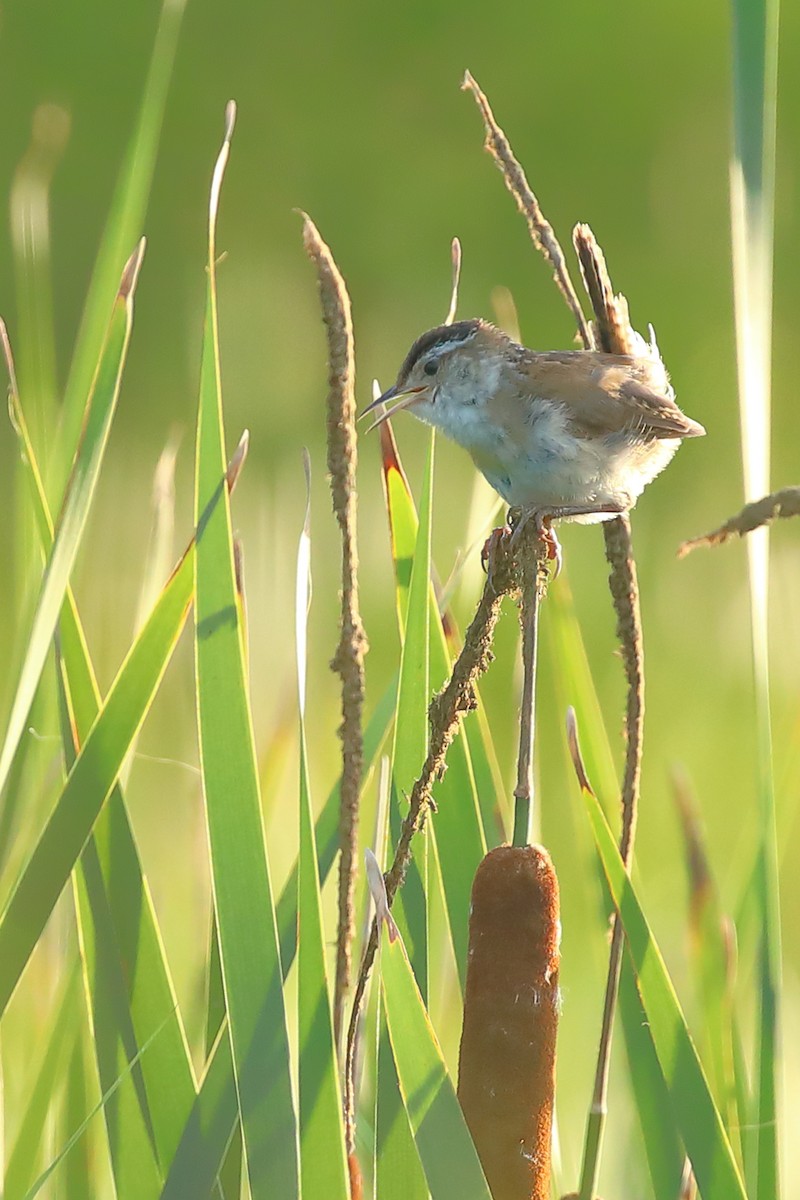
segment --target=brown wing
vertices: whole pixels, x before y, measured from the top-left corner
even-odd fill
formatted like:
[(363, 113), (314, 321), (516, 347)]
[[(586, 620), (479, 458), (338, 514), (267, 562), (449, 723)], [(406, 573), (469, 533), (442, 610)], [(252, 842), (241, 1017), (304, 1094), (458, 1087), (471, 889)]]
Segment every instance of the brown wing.
[(567, 409), (575, 435), (588, 437), (630, 429), (639, 431), (645, 436), (664, 438), (702, 436), (706, 430), (682, 412), (673, 399), (657, 389), (661, 383), (648, 359), (589, 351), (554, 352), (538, 353), (526, 350), (518, 357), (517, 368), (525, 374), (531, 395), (560, 402)]

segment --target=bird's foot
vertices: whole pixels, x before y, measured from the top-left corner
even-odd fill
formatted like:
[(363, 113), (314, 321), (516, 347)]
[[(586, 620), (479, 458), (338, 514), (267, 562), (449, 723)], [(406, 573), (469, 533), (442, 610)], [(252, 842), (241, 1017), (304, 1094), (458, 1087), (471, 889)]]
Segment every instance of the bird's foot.
[(529, 521), (534, 521), (538, 539), (546, 547), (548, 559), (555, 564), (553, 578), (557, 578), (561, 571), (563, 563), (562, 549), (552, 524), (554, 514), (545, 510), (533, 510), (523, 511), (517, 510), (509, 515), (509, 520), (512, 530), (512, 547), (516, 544)]

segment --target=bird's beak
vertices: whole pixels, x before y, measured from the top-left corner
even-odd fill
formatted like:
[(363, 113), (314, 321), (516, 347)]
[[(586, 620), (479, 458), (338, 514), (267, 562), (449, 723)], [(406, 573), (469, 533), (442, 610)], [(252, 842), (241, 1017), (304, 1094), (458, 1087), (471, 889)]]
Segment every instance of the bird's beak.
[(430, 389), (423, 385), (397, 392), (395, 385), (391, 387), (369, 404), (360, 415), (360, 419), (381, 406), (386, 405), (391, 401), (395, 402), (391, 408), (385, 408), (373, 423), (366, 431), (368, 434), (397, 412), (409, 407), (425, 398)]

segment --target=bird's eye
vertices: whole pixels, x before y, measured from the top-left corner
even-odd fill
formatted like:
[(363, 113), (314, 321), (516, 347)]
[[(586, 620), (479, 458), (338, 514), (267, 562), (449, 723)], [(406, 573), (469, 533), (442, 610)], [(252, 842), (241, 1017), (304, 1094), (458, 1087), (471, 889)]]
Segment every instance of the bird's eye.
[(429, 376), (432, 376), (436, 374), (438, 369), (438, 363), (434, 360), (430, 360), (423, 366), (424, 373)]

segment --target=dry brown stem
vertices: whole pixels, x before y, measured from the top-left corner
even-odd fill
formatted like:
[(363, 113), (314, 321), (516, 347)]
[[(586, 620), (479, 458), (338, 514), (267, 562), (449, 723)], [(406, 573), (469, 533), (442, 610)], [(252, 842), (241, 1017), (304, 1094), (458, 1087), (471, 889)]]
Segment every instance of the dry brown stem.
[[(639, 798), (644, 720), (644, 666), (638, 583), (632, 549), (630, 521), (627, 513), (603, 523), (606, 557), (610, 567), (609, 585), (617, 618), (617, 632), (621, 647), (627, 683), (626, 724), (627, 747), (622, 792), (622, 827), (619, 849), (625, 865), (629, 869), (632, 858)], [(607, 1097), (614, 1012), (616, 1008), (624, 944), (624, 930), (616, 912), (614, 918), (601, 1031), (579, 1200), (591, 1200), (594, 1194)], [(626, 300), (614, 294), (602, 252), (588, 226), (579, 224), (574, 231), (573, 239), (595, 315), (595, 332), (598, 348), (609, 353), (631, 353), (633, 344)]]
[[(392, 865), (384, 877), (389, 907), (405, 877), (411, 855), (411, 839), (423, 827), (431, 806), (433, 785), (443, 775), (447, 750), (457, 734), (462, 716), (476, 707), (475, 684), (488, 667), (492, 659), (491, 644), (503, 597), (518, 588), (518, 567), (508, 539), (499, 542), (474, 618), (465, 634), (464, 643), (445, 686), (433, 699), (429, 707), (430, 736), (428, 753), (420, 775), (411, 791), (409, 809), (402, 826)], [(345, 1137), (349, 1150), (354, 1144), (355, 1100), (355, 1052), (358, 1027), (364, 995), (378, 945), (377, 923), (373, 920), (355, 990), (347, 1037), (345, 1061)]]
[(340, 788), (340, 857), (337, 949), (334, 1000), (334, 1044), (340, 1047), (345, 999), (350, 986), (352, 941), (354, 934), (354, 887), (356, 870), (359, 802), (363, 765), (364, 658), (368, 645), (359, 610), (357, 537), (356, 530), (357, 499), (356, 486), (357, 444), (355, 426), (356, 411), (354, 391), (354, 348), (350, 302), (345, 284), (328, 247), (308, 216), (304, 216), (303, 238), (306, 251), (316, 268), (328, 343), (329, 385), (327, 408), (328, 467), (334, 512), (340, 528), (342, 548), (342, 576), (340, 642), (330, 667), (340, 676), (342, 687), (342, 723), (339, 731), (342, 743), (342, 770)]
[(782, 489), (745, 505), (741, 511), (730, 518), (721, 526), (707, 534), (683, 542), (678, 549), (678, 557), (681, 558), (698, 547), (719, 545), (735, 535), (742, 536), (777, 519), (800, 515), (800, 487), (795, 486)]
[[(526, 218), (533, 242), (553, 264), (557, 284), (574, 316), (584, 345), (611, 353), (630, 353), (632, 340), (627, 304), (622, 296), (615, 296), (602, 253), (588, 225), (578, 225), (574, 232), (574, 243), (595, 317), (593, 325), (587, 325), (566, 267), (564, 256), (552, 229), (544, 217), (507, 140), (495, 121), (486, 98), (468, 73), (463, 85), (473, 91), (483, 116), (487, 132), (486, 146), (502, 171), (506, 185)], [(609, 580), (628, 686), (626, 713), (627, 752), (622, 791), (622, 829), (619, 849), (627, 866), (631, 862), (638, 804), (641, 764), (644, 708), (643, 652), (637, 581), (628, 515), (624, 514), (603, 523), (607, 560), (611, 569)], [(593, 1197), (599, 1145), (606, 1103), (612, 1027), (618, 989), (624, 938), (621, 923), (615, 918), (592, 1110), (598, 1119), (589, 1139), (580, 1194), (582, 1200)]]
[(526, 221), (534, 246), (542, 252), (552, 266), (555, 281), (575, 319), (584, 345), (591, 348), (592, 336), (567, 269), (563, 251), (551, 226), (544, 216), (520, 164), (514, 155), (508, 140), (496, 121), (486, 96), (471, 73), (466, 71), (461, 89), (471, 91), (482, 115), (486, 132), (485, 147), (494, 159), (503, 176), (505, 182)]

